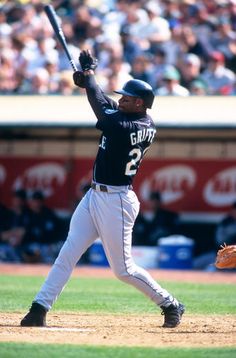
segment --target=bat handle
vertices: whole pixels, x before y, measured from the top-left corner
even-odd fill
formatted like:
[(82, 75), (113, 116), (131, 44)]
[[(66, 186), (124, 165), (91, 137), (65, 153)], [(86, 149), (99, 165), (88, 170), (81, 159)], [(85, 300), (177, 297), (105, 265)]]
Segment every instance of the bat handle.
[(72, 68), (75, 73), (77, 70), (78, 70), (76, 65), (73, 59), (71, 59), (70, 62)]

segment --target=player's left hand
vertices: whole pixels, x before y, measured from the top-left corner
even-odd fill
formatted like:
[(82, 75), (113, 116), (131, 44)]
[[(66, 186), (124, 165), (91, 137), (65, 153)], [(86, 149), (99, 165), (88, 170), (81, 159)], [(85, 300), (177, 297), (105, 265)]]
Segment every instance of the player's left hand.
[(85, 50), (81, 51), (79, 58), (80, 65), (83, 71), (93, 70), (93, 71), (97, 68), (98, 62), (98, 60), (92, 56), (88, 50)]
[(73, 80), (75, 85), (81, 88), (85, 88), (85, 84), (84, 75), (82, 71), (77, 71), (73, 73)]

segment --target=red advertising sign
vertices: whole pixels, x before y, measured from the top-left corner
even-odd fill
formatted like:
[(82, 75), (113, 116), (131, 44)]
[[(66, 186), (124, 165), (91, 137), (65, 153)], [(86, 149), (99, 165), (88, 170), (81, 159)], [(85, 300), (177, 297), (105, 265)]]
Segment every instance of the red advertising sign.
[[(142, 167), (135, 180), (134, 185), (135, 190), (144, 209), (147, 208), (146, 203), (150, 191), (160, 190), (162, 194), (163, 200), (166, 206), (173, 210), (180, 212), (222, 212), (227, 211), (233, 202), (236, 201), (236, 160), (174, 160), (147, 159), (142, 162)], [(50, 158), (41, 159), (33, 158), (14, 158), (0, 157), (0, 200), (7, 205), (10, 205), (12, 190), (23, 187), (29, 192), (38, 189), (42, 189), (47, 199), (47, 204), (57, 209), (70, 210), (80, 195), (80, 186), (91, 181), (91, 177), (93, 160), (85, 158), (76, 158), (71, 160)]]
[(149, 160), (143, 163), (145, 167), (145, 177), (141, 175), (137, 178), (137, 184), (139, 196), (143, 202), (146, 199), (150, 190), (159, 190), (162, 194), (163, 200), (167, 207), (181, 212), (220, 212), (227, 211), (233, 202), (236, 201), (236, 161), (230, 160), (178, 160)]

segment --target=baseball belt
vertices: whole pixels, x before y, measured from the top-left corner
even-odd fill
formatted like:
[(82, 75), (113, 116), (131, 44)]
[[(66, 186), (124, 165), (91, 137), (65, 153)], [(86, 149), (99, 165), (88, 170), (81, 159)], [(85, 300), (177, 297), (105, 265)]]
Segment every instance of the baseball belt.
[(108, 192), (108, 189), (106, 185), (92, 183), (91, 186), (91, 188), (97, 191), (106, 192)]

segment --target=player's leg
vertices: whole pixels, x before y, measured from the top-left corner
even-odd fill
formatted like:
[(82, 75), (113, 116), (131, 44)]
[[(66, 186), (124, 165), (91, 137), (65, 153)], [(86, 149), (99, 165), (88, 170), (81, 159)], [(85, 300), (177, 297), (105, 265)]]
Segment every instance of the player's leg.
[[(93, 223), (89, 208), (89, 202), (90, 192), (88, 192), (76, 209), (71, 219), (68, 236), (57, 258), (39, 292), (35, 297), (34, 302), (32, 306), (41, 311), (41, 306), (46, 312), (50, 310), (53, 304), (63, 289), (71, 275), (73, 269), (82, 255), (98, 236), (97, 231)], [(27, 316), (22, 320), (21, 325), (31, 325), (27, 320)], [(34, 325), (40, 325), (39, 323)]]
[(98, 212), (99, 217), (96, 221), (100, 223), (99, 227), (100, 235), (103, 242), (104, 248), (111, 267), (116, 276), (121, 280), (132, 285), (142, 292), (163, 309), (165, 315), (168, 306), (169, 312), (173, 306), (175, 308), (174, 313), (171, 311), (169, 317), (173, 313), (175, 316), (173, 321), (173, 325), (168, 326), (176, 326), (175, 322), (179, 321), (179, 311), (175, 309), (179, 306), (178, 301), (166, 290), (159, 285), (151, 276), (148, 272), (134, 263), (131, 253), (132, 233), (133, 225), (139, 209), (139, 202), (134, 192), (130, 191), (128, 193), (110, 194), (107, 203), (104, 201), (103, 215), (101, 216)]

